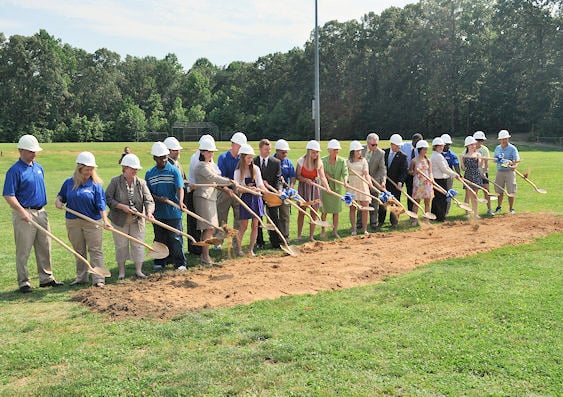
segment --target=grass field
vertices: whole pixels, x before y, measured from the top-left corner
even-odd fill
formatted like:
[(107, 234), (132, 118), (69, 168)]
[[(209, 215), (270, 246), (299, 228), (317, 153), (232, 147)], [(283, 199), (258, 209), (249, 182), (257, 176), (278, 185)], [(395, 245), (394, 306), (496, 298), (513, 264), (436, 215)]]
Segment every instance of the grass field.
[[(563, 233), (542, 238), (529, 245), (501, 249), (459, 260), (437, 262), (380, 284), (306, 296), (294, 296), (227, 309), (206, 310), (187, 314), (167, 322), (132, 320), (112, 323), (69, 299), (70, 288), (39, 290), (25, 296), (17, 292), (10, 207), (2, 200), (0, 215), (0, 226), (6, 231), (0, 235), (0, 332), (4, 338), (0, 346), (0, 395), (260, 395), (298, 396), (322, 395), (563, 395), (562, 351), (561, 260), (563, 253)], [(55, 234), (65, 238), (64, 215), (51, 204), (64, 179), (72, 174), (76, 155), (83, 150), (95, 152), (100, 175), (106, 183), (121, 170), (118, 161), (124, 143), (69, 144), (44, 144), (38, 160), (46, 170), (51, 228)], [(520, 178), (516, 211), (561, 213), (562, 184), (558, 176), (563, 168), (563, 153), (521, 146), (522, 171), (531, 170), (530, 178), (550, 193), (540, 196)], [(65, 250), (53, 245), (53, 259), (56, 278), (69, 282), (74, 278), (74, 260)], [(0, 177), (3, 182), (5, 170), (18, 158), (14, 144), (0, 143)], [(132, 143), (127, 145), (140, 157), (145, 170), (153, 166), (149, 143)], [(109, 269), (116, 273), (111, 235), (105, 234), (104, 252)], [(304, 152), (305, 142), (291, 142), (293, 161)], [(347, 235), (349, 225), (345, 211), (341, 218), (341, 235)], [(183, 153), (183, 163), (187, 165), (195, 144), (190, 144)], [(38, 284), (34, 262), (29, 262), (34, 287)], [(462, 211), (454, 207), (452, 217), (462, 217)], [(227, 149), (227, 142), (218, 143), (220, 152)], [(150, 261), (145, 263), (146, 270), (151, 271)]]

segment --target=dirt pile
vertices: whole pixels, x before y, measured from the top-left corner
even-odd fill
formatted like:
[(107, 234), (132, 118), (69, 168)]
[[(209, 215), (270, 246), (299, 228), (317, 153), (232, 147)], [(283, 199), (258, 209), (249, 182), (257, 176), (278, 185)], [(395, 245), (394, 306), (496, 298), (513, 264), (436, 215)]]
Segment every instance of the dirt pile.
[(407, 272), (417, 267), (436, 260), (463, 257), (507, 245), (516, 245), (528, 242), (535, 238), (563, 230), (563, 218), (548, 214), (519, 214), (502, 216), (471, 222), (449, 222), (433, 225), (424, 225), (421, 229), (413, 231), (385, 233), (374, 233), (367, 236), (350, 237), (336, 241), (309, 243), (298, 246), (301, 254), (295, 258), (281, 254), (244, 258), (221, 262), (222, 267), (205, 269), (199, 268), (180, 273), (171, 271), (152, 275), (147, 280), (134, 280), (108, 285), (104, 289), (88, 288), (76, 292), (72, 297), (94, 310), (106, 314), (110, 319), (141, 318), (168, 319), (182, 313), (199, 309), (247, 304), (259, 300), (276, 298), (285, 295), (309, 294), (324, 290), (333, 290), (378, 282), (387, 276)]

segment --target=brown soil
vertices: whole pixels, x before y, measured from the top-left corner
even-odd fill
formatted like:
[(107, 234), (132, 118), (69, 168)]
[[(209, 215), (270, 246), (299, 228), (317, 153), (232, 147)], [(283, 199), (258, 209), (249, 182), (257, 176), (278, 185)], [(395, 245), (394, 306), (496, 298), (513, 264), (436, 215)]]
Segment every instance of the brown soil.
[(223, 261), (221, 267), (207, 268), (196, 268), (183, 272), (170, 271), (151, 275), (147, 280), (133, 280), (107, 285), (105, 289), (89, 288), (75, 292), (74, 298), (95, 311), (106, 314), (110, 319), (140, 318), (169, 319), (180, 314), (200, 309), (231, 306), (288, 295), (309, 294), (325, 290), (334, 290), (380, 282), (387, 276), (408, 272), (415, 268), (437, 260), (462, 257), (508, 245), (519, 245), (541, 236), (562, 231), (563, 218), (548, 214), (519, 214), (511, 216), (499, 216), (474, 222), (446, 222), (440, 225), (424, 225), (420, 230), (376, 233), (365, 236), (350, 237), (335, 241), (308, 243), (297, 247), (301, 253), (296, 257), (277, 254)]

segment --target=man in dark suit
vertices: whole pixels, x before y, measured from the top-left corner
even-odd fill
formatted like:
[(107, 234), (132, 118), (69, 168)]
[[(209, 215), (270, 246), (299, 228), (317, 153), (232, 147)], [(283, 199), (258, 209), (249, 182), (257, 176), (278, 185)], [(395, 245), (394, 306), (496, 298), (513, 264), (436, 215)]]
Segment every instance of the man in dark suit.
[[(255, 157), (254, 162), (260, 169), (264, 184), (269, 191), (269, 187), (273, 187), (277, 191), (282, 191), (281, 170), (281, 164), (280, 160), (270, 155), (271, 151), (270, 141), (267, 139), (262, 139), (259, 143), (259, 147), (260, 155)], [(267, 213), (277, 227), (279, 228), (279, 206), (275, 207), (266, 206)], [(273, 249), (280, 248), (280, 240), (276, 231), (269, 231), (269, 238)], [(262, 231), (259, 227), (256, 245), (259, 249), (264, 247), (264, 240)]]
[[(393, 134), (390, 138), (391, 148), (385, 149), (384, 159), (387, 170), (387, 179), (390, 179), (395, 182), (401, 189), (408, 176), (407, 157), (400, 149), (402, 144), (402, 137), (398, 134)], [(396, 188), (390, 183), (386, 184), (387, 190), (400, 201), (401, 195), (401, 190)], [(379, 206), (379, 224), (382, 225), (385, 220), (387, 212), (385, 206)], [(395, 228), (398, 224), (398, 219), (395, 213), (391, 212), (390, 217), (391, 227)]]

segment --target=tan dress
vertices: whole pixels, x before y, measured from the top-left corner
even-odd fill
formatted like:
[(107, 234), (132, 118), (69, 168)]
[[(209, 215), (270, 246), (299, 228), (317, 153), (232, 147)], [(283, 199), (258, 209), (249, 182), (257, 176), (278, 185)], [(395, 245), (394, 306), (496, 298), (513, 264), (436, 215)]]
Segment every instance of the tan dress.
[[(218, 226), (217, 205), (217, 189), (213, 187), (199, 187), (194, 190), (193, 196), (195, 212), (203, 218), (215, 225)], [(194, 172), (195, 184), (207, 184), (216, 183), (221, 184), (230, 183), (230, 179), (220, 176), (217, 172), (213, 163), (211, 162), (199, 161), (196, 166)], [(207, 223), (197, 220), (197, 230), (206, 230), (211, 228)]]
[[(350, 171), (348, 179), (349, 181), (349, 185), (355, 189), (351, 189), (350, 193), (355, 194), (354, 200), (359, 201), (371, 201), (371, 197), (369, 195), (369, 185), (359, 177)], [(349, 169), (354, 171), (360, 175), (364, 175), (368, 170), (368, 164), (366, 159), (362, 158), (361, 160), (353, 162), (347, 159), (347, 165)]]

